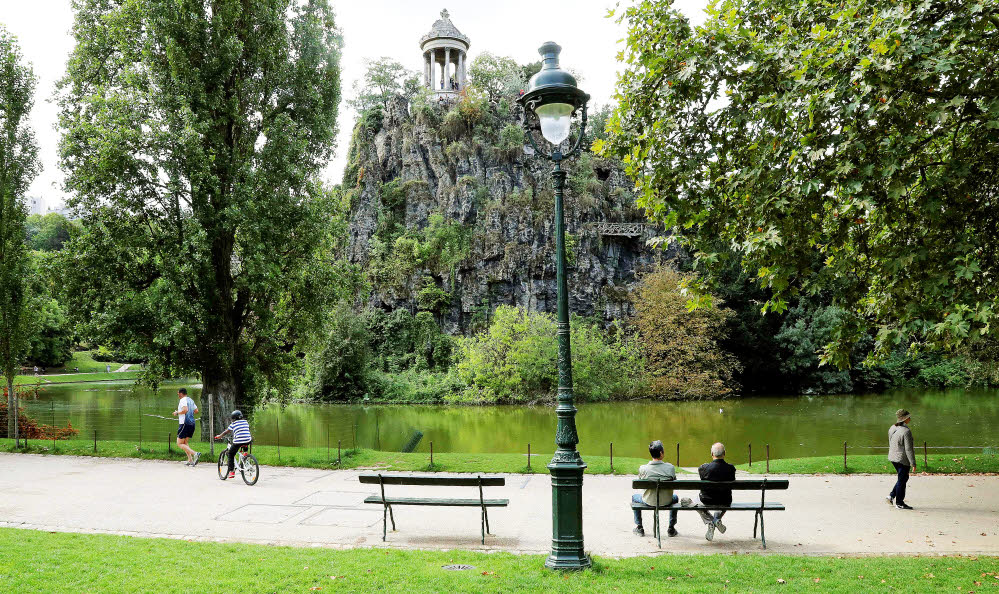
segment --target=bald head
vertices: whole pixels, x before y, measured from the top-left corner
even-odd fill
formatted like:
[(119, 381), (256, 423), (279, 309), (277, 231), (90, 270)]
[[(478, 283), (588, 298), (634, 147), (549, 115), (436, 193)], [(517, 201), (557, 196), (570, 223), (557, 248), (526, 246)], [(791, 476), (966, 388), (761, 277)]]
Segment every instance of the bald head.
[(722, 443), (718, 442), (711, 446), (711, 454), (713, 458), (717, 459), (724, 458), (726, 452), (725, 447)]

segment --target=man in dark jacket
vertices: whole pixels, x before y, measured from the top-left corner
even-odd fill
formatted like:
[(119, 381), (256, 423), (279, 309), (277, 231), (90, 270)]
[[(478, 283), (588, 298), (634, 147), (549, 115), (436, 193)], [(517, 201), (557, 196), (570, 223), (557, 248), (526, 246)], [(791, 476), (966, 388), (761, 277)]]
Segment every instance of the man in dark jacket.
[[(725, 452), (725, 446), (721, 443), (714, 443), (711, 448), (712, 461), (699, 467), (699, 475), (701, 480), (712, 481), (735, 481), (735, 467), (724, 460)], [(732, 502), (732, 494), (731, 489), (700, 490), (699, 497), (701, 504), (710, 505), (730, 506)], [(712, 541), (716, 527), (723, 533), (727, 530), (721, 521), (724, 511), (716, 511), (714, 515), (704, 510), (699, 510), (702, 519), (708, 527), (705, 537), (708, 541)]]

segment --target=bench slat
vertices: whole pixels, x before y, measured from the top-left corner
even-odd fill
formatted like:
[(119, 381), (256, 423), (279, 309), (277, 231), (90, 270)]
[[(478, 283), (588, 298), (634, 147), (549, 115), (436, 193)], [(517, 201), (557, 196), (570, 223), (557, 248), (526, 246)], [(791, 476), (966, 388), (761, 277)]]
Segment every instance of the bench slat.
[[(779, 479), (767, 480), (765, 484), (763, 479), (751, 479), (749, 480), (723, 481), (689, 480), (659, 481), (659, 489), (686, 490), (709, 490), (714, 489), (749, 490), (762, 490), (765, 485), (767, 490), (785, 490), (789, 488), (789, 479)], [(658, 481), (646, 479), (634, 479), (633, 484), (633, 489), (655, 489)]]
[[(759, 503), (746, 503), (738, 502), (727, 506), (719, 505), (697, 504), (684, 507), (678, 503), (673, 505), (659, 507), (659, 511), (684, 510), (720, 510), (735, 511), (748, 510), (746, 511), (758, 510), (760, 507)], [(766, 502), (763, 507), (764, 511), (781, 511), (786, 509), (784, 505), (778, 502)], [(633, 502), (631, 505), (633, 509), (644, 510), (655, 510), (653, 506)]]
[[(509, 504), (509, 499), (486, 499), (480, 502), (480, 499), (458, 499), (436, 498), (415, 498), (393, 497), (386, 497), (385, 502), (392, 505), (448, 506), (471, 507), (480, 507), (484, 504), (487, 507), (503, 507)], [(383, 502), (379, 495), (373, 495), (365, 498), (364, 503), (369, 504), (382, 504)]]
[[(480, 476), (464, 476), (460, 477), (448, 476), (443, 477), (431, 475), (394, 475), (382, 474), (380, 482), (378, 474), (360, 474), (359, 483), (368, 484), (401, 485), (430, 486), (480, 486)], [(505, 486), (505, 478), (498, 476), (483, 476), (481, 478), (481, 486)]]

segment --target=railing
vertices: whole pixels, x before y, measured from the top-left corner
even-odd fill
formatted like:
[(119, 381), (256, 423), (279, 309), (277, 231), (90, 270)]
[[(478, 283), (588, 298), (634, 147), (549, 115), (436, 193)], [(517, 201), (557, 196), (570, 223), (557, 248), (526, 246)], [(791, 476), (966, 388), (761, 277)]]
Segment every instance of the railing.
[(623, 223), (597, 222), (596, 227), (598, 234), (608, 236), (641, 237), (646, 229), (646, 223)]

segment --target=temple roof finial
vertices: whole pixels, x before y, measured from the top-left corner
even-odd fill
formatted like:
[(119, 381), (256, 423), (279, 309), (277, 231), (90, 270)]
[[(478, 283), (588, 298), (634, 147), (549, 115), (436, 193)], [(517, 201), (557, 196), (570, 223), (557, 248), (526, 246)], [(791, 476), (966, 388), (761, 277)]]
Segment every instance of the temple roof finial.
[(447, 9), (446, 8), (442, 10), (440, 14), (443, 19), (448, 19), (449, 17), (449, 13)]

